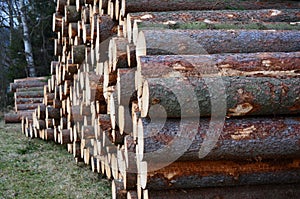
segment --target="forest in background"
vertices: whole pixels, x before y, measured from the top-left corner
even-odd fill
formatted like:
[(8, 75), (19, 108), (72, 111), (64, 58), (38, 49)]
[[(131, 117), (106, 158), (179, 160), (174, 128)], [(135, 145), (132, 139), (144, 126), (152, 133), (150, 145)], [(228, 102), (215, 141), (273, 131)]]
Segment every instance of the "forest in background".
[[(52, 15), (55, 9), (55, 0), (0, 0), (0, 33), (1, 37), (0, 42), (0, 110), (4, 109), (8, 106), (13, 103), (12, 97), (13, 99), (12, 93), (9, 93), (9, 83), (18, 78), (23, 78), (31, 76), (48, 76), (50, 69), (50, 62), (55, 59), (53, 55), (54, 38), (56, 37), (52, 30)], [(31, 45), (30, 52), (23, 46), (26, 43)], [(34, 68), (34, 73), (30, 75), (30, 67)], [(28, 55), (32, 55), (33, 61), (31, 64)]]

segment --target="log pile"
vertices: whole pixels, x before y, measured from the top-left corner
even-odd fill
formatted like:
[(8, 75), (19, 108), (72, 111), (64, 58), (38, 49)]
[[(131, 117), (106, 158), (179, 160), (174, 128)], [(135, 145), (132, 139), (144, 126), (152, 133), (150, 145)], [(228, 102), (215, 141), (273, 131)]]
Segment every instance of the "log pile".
[[(69, 152), (73, 154), (76, 161), (90, 165), (92, 170), (103, 175), (112, 180), (112, 198), (175, 198), (198, 198), (202, 196), (206, 198), (239, 198), (249, 195), (256, 197), (269, 197), (290, 194), (291, 197), (299, 195), (300, 171), (300, 98), (300, 35), (298, 23), (300, 19), (300, 5), (295, 1), (264, 2), (232, 0), (230, 5), (211, 1), (152, 1), (150, 2), (125, 0), (121, 1), (103, 0), (84, 1), (58, 0), (56, 11), (53, 15), (53, 31), (57, 33), (55, 41), (55, 54), (59, 59), (51, 64), (51, 76), (44, 88), (43, 104), (38, 105), (31, 117), (25, 117), (22, 121), (22, 130), (27, 136), (50, 140), (66, 145)], [(229, 10), (238, 5), (243, 6), (243, 11)]]
[(15, 109), (13, 112), (5, 114), (5, 123), (21, 123), (22, 119), (27, 117), (32, 119), (32, 115), (35, 110), (38, 106), (43, 104), (44, 89), (44, 85), (48, 84), (47, 83), (47, 77), (34, 77), (32, 78), (15, 79), (13, 83), (10, 84), (10, 92), (14, 93), (15, 104), (14, 105)]

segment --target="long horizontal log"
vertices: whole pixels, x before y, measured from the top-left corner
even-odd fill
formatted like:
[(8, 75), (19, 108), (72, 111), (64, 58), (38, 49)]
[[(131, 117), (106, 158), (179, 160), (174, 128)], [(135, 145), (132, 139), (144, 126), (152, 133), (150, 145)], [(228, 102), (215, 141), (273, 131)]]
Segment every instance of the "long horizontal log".
[(300, 40), (300, 36), (299, 31), (292, 31), (252, 30), (168, 30), (146, 30), (140, 31), (137, 42), (136, 47), (137, 56), (143, 55), (176, 54), (205, 54), (228, 53), (242, 53), (265, 52), (287, 52), (300, 51), (300, 46), (298, 44)]
[(15, 99), (20, 98), (40, 98), (44, 96), (44, 91), (42, 90), (38, 91), (28, 91), (16, 92), (15, 95), (14, 93)]
[(204, 159), (207, 160), (253, 160), (276, 159), (296, 158), (300, 157), (300, 135), (296, 132), (299, 132), (300, 118), (286, 117), (267, 118), (235, 118), (223, 120), (200, 118), (200, 121), (189, 119), (168, 119), (165, 121), (153, 118), (151, 119), (142, 118), (138, 123), (138, 140), (139, 156), (141, 160), (146, 160), (151, 162), (160, 161), (162, 155), (167, 160), (171, 162), (176, 161), (187, 161)]
[(43, 103), (30, 103), (28, 104), (18, 104), (15, 106), (15, 110), (16, 112), (22, 110), (32, 110), (38, 108), (38, 106), (42, 104)]
[(15, 99), (15, 105), (22, 104), (29, 104), (38, 103), (42, 103), (44, 98), (19, 98)]
[[(298, 98), (300, 94), (300, 77), (286, 76), (271, 77), (265, 76), (260, 77), (252, 76), (234, 76), (230, 77), (226, 76), (212, 77), (189, 77), (184, 75), (180, 77), (156, 78), (149, 78), (144, 82), (141, 101), (142, 105), (142, 116), (146, 116), (152, 113), (156, 113), (156, 117), (182, 118), (198, 116), (208, 116), (212, 115), (217, 116), (223, 116), (268, 115), (293, 114), (299, 114), (300, 110), (300, 102)], [(164, 114), (160, 116), (160, 108), (164, 108)]]
[(19, 111), (16, 113), (8, 113), (4, 115), (5, 124), (6, 123), (21, 123), (22, 119), (22, 118), (31, 117), (32, 117), (32, 115), (34, 111), (29, 110), (27, 111)]
[(175, 162), (158, 170), (154, 170), (146, 164), (141, 164), (139, 176), (141, 180), (138, 186), (151, 190), (176, 189), (185, 189), (207, 187), (221, 187), (226, 186), (249, 185), (288, 183), (300, 183), (300, 172), (299, 159), (289, 160), (277, 160), (258, 162), (224, 161), (211, 161), (181, 162)]
[[(208, 199), (215, 198), (230, 199), (253, 198), (295, 198), (299, 197), (300, 193), (300, 184), (280, 184), (276, 185), (263, 185), (243, 186), (221, 187), (203, 188), (191, 189), (169, 190), (148, 190), (143, 192), (143, 199), (170, 199), (174, 198), (179, 199)], [(131, 198), (127, 196), (127, 199), (136, 199), (137, 196)], [(131, 192), (132, 196), (133, 195), (137, 194)]]
[(249, 9), (253, 10), (270, 8), (271, 9), (296, 8), (300, 7), (296, 1), (288, 1), (274, 2), (270, 1), (258, 2), (255, 0), (246, 1), (240, 0), (235, 0), (218, 2), (201, 0), (197, 1), (191, 0), (185, 1), (187, 0), (167, 0), (165, 1), (153, 0), (150, 2), (146, 2), (142, 0), (126, 0), (122, 7), (120, 12), (124, 15), (125, 13), (140, 12), (166, 11), (190, 10), (217, 10), (228, 9), (232, 10)]
[[(141, 96), (144, 79), (151, 78), (162, 78), (160, 82), (164, 82), (163, 77), (169, 77), (174, 80), (173, 89), (165, 84), (161, 84), (161, 88), (166, 85), (166, 90), (173, 91), (173, 97), (176, 90), (175, 85), (179, 85), (175, 77), (179, 79), (185, 79), (192, 80), (186, 84), (192, 86), (191, 88), (196, 90), (191, 92), (196, 94), (196, 98), (200, 97), (199, 104), (200, 111), (203, 116), (208, 113), (205, 109), (206, 105), (202, 104), (207, 102), (196, 93), (198, 90), (196, 85), (207, 77), (215, 76), (217, 81), (215, 85), (219, 86), (226, 91), (228, 108), (233, 110), (236, 105), (232, 106), (230, 98), (236, 97), (238, 91), (241, 91), (251, 85), (246, 85), (247, 80), (254, 83), (254, 86), (249, 90), (254, 89), (255, 81), (262, 81), (264, 77), (269, 77), (264, 80), (268, 82), (268, 78), (272, 81), (279, 77), (279, 81), (285, 81), (284, 79), (289, 77), (298, 77), (299, 63), (300, 52), (282, 53), (274, 52), (276, 53), (260, 53), (238, 54), (224, 54), (202, 55), (182, 55), (160, 56), (141, 56), (138, 60), (138, 77), (136, 80), (138, 90)], [(142, 99), (144, 102), (141, 109), (143, 117), (147, 115), (152, 102), (143, 99), (151, 96), (151, 100), (155, 98), (152, 94), (147, 95), (147, 85), (144, 89), (146, 94)], [(241, 78), (234, 80), (238, 86), (235, 91), (230, 89), (231, 85), (231, 78)], [(158, 103), (164, 106), (163, 101), (169, 98), (157, 97)], [(270, 114), (270, 113), (253, 110), (254, 112), (249, 114)], [(171, 118), (172, 117), (168, 108), (164, 107)], [(275, 110), (272, 114), (282, 110), (269, 109), (269, 111)], [(268, 103), (282, 103), (276, 100)], [(249, 98), (245, 102), (253, 104)], [(188, 88), (183, 83), (181, 88)], [(285, 95), (284, 91), (279, 93), (279, 95)], [(190, 104), (183, 104), (180, 102), (182, 106), (187, 106)], [(261, 85), (257, 85), (258, 90), (260, 90)], [(265, 106), (261, 100), (261, 107)], [(214, 84), (204, 83), (211, 86)], [(283, 112), (289, 113), (288, 109)], [(206, 89), (204, 85), (202, 92)], [(244, 97), (239, 103), (246, 99)], [(291, 103), (288, 107), (293, 107)], [(295, 88), (292, 83), (290, 86)], [(291, 100), (292, 96), (287, 98)], [(173, 104), (168, 102), (167, 105)], [(208, 88), (209, 92), (213, 92)], [(227, 114), (231, 114), (229, 110)], [(170, 110), (175, 112), (175, 109)], [(263, 98), (259, 99), (264, 101)], [(180, 113), (178, 112), (177, 118)], [(223, 75), (219, 76), (216, 74)], [(254, 97), (257, 93), (252, 96)], [(214, 93), (209, 94), (214, 95)]]
[(17, 80), (17, 82), (15, 79), (15, 82), (10, 84), (10, 88), (11, 92), (16, 92), (16, 89), (23, 88), (28, 88), (30, 90), (31, 87), (42, 87), (47, 84), (47, 79), (44, 77), (40, 77), (42, 78), (29, 78)]
[(207, 11), (192, 11), (160, 12), (155, 12), (129, 13), (127, 16), (126, 33), (130, 42), (133, 34), (133, 41), (135, 44), (139, 30), (148, 29), (280, 29), (298, 29), (297, 22), (294, 26), (291, 22), (295, 22), (299, 21), (299, 10), (295, 9), (281, 10), (268, 9), (264, 10), (229, 10)]

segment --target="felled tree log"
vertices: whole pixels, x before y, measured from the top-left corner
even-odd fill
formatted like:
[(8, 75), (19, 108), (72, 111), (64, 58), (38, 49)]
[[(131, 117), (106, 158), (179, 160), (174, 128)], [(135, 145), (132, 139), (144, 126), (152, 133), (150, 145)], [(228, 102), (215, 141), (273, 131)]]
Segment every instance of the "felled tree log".
[(155, 107), (163, 107), (165, 114), (162, 115), (156, 114), (156, 117), (180, 118), (199, 116), (221, 115), (226, 116), (265, 115), (296, 114), (300, 113), (300, 102), (298, 98), (300, 91), (300, 77), (287, 75), (283, 76), (272, 76), (262, 74), (242, 76), (233, 76), (199, 77), (197, 73), (196, 76), (180, 75), (178, 77), (160, 78), (148, 78), (143, 85), (143, 91), (141, 100), (142, 106), (142, 116), (147, 116), (152, 107), (155, 113)]
[[(250, 197), (257, 198), (287, 198), (285, 197), (293, 198), (297, 198), (300, 193), (300, 184), (288, 184), (284, 185), (284, 184), (277, 185), (262, 185), (244, 186), (222, 187), (203, 188), (191, 189), (169, 190), (148, 190), (143, 192), (143, 199), (166, 199), (170, 198), (183, 199), (197, 199), (201, 198), (206, 199), (212, 198), (233, 199), (237, 199)], [(135, 199), (138, 197), (130, 197), (126, 199)], [(131, 193), (131, 195), (135, 195), (137, 193)]]
[(44, 96), (44, 91), (42, 90), (38, 90), (40, 91), (29, 91), (15, 92), (15, 99), (20, 98), (40, 98)]
[(16, 92), (16, 89), (21, 88), (25, 88), (38, 87), (42, 87), (47, 84), (47, 78), (45, 77), (37, 77), (35, 78), (28, 78), (15, 80), (13, 84), (12, 82), (10, 85), (10, 88), (11, 92)]
[(15, 106), (19, 104), (30, 104), (37, 103), (41, 103), (43, 102), (43, 98), (18, 98), (16, 99), (15, 100)]
[(300, 7), (298, 3), (294, 1), (274, 2), (270, 1), (258, 2), (254, 0), (246, 1), (238, 0), (234, 0), (223, 2), (206, 1), (182, 0), (171, 0), (163, 1), (155, 0), (150, 2), (146, 2), (141, 0), (138, 1), (134, 0), (127, 0), (123, 2), (126, 4), (122, 4), (121, 13), (143, 12), (166, 11), (190, 10), (214, 10), (231, 9), (235, 8), (236, 9), (253, 9), (253, 10), (270, 8), (273, 9), (278, 8), (276, 9), (289, 8), (298, 8)]
[(173, 189), (183, 189), (207, 187), (220, 187), (227, 186), (248, 185), (271, 184), (277, 184), (278, 182), (285, 183), (299, 183), (300, 169), (298, 159), (290, 160), (275, 160), (259, 162), (224, 161), (206, 161), (186, 162), (175, 162), (165, 167), (158, 170), (151, 170), (152, 168), (146, 165), (140, 165), (140, 169), (139, 176), (141, 180), (138, 185), (144, 189), (154, 190)]
[(272, 118), (268, 117), (262, 118), (238, 118), (222, 120), (214, 119), (200, 118), (200, 121), (188, 119), (169, 119), (165, 120), (152, 118), (152, 120), (144, 118), (140, 119), (138, 126), (138, 145), (141, 160), (147, 160), (151, 162), (160, 161), (162, 156), (167, 156), (162, 161), (166, 160), (173, 161), (188, 161), (204, 159), (207, 160), (253, 160), (276, 159), (296, 158), (300, 156), (300, 135), (298, 135), (300, 122), (299, 118), (285, 117)]
[(21, 110), (33, 110), (37, 108), (38, 108), (39, 105), (41, 105), (41, 103), (29, 103), (25, 104), (17, 104), (15, 107), (15, 111), (17, 112)]
[(46, 119), (50, 119), (54, 118), (52, 119), (58, 119), (56, 120), (60, 119), (60, 109), (51, 107), (52, 106), (48, 106), (47, 108), (46, 106)]
[(80, 45), (76, 46), (72, 46), (72, 64), (82, 64), (85, 59), (85, 45)]
[(127, 16), (126, 33), (130, 42), (133, 34), (133, 42), (136, 43), (137, 36), (140, 29), (181, 29), (299, 29), (297, 25), (290, 24), (290, 22), (294, 22), (299, 21), (299, 12), (297, 9), (281, 10), (275, 10), (268, 9), (264, 10), (229, 10), (207, 11), (187, 11), (165, 12), (155, 12), (129, 13)]
[[(141, 76), (138, 80), (139, 85), (146, 77), (150, 81), (144, 82), (141, 111), (144, 118), (148, 113), (150, 107), (154, 105), (160, 105), (164, 107), (168, 117), (183, 117), (196, 115), (209, 116), (212, 110), (211, 104), (217, 101), (227, 106), (226, 114), (230, 116), (253, 115), (296, 114), (298, 111), (299, 102), (294, 94), (300, 91), (297, 87), (299, 79), (297, 71), (298, 71), (299, 53), (266, 53), (244, 54), (209, 55), (185, 56), (149, 56), (140, 58), (138, 66)], [(225, 109), (216, 104), (214, 107)], [(208, 97), (202, 97), (205, 92)], [(215, 88), (219, 92), (213, 92)], [(175, 107), (173, 102), (178, 103)], [(188, 91), (183, 88), (190, 88)], [(187, 108), (192, 105), (194, 108)]]
[(299, 51), (300, 48), (298, 44), (300, 40), (300, 35), (298, 31), (289, 31), (247, 30), (144, 30), (139, 33), (136, 49), (137, 56), (143, 55), (172, 54), (204, 54), (227, 53), (242, 53), (265, 52), (288, 52)]
[(76, 10), (76, 6), (72, 5), (67, 5), (63, 8), (65, 9), (64, 16), (65, 16), (65, 20), (67, 23), (76, 22), (77, 24), (77, 20), (78, 22), (81, 18), (81, 13)]
[(6, 123), (21, 123), (22, 119), (22, 118), (31, 117), (32, 117), (32, 115), (34, 111), (33, 110), (29, 110), (27, 111), (19, 111), (16, 113), (8, 113), (4, 115), (5, 124)]

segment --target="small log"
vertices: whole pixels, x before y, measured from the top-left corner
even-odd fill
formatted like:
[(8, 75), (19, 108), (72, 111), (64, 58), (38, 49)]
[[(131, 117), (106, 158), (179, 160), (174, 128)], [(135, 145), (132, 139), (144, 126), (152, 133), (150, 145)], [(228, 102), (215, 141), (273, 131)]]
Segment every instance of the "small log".
[(42, 90), (38, 91), (29, 91), (15, 92), (14, 97), (15, 95), (15, 99), (20, 98), (40, 98), (44, 96), (44, 91)]
[(61, 31), (62, 25), (63, 16), (58, 12), (54, 13), (53, 12), (52, 23), (52, 30), (53, 32), (57, 32)]
[(49, 128), (45, 130), (45, 140), (51, 141), (54, 140), (54, 129), (50, 128)]
[(72, 46), (72, 64), (82, 64), (85, 59), (85, 45), (80, 45), (76, 46)]
[(81, 13), (77, 11), (76, 6), (71, 5), (67, 5), (64, 7), (65, 11), (64, 13), (65, 19), (65, 20), (67, 23), (76, 22), (80, 20), (81, 18)]
[(56, 120), (60, 119), (60, 109), (51, 107), (52, 106), (48, 106), (47, 108), (46, 106), (46, 119), (58, 119)]
[(115, 179), (112, 182), (112, 198), (115, 199), (126, 199), (127, 197), (127, 192), (128, 191), (124, 190), (123, 183)]
[(15, 106), (21, 104), (30, 104), (43, 103), (43, 98), (18, 98), (16, 99), (15, 100)]
[(15, 82), (10, 84), (10, 88), (11, 92), (16, 92), (16, 89), (21, 88), (25, 88), (38, 87), (42, 87), (47, 84), (47, 79), (44, 77), (41, 77), (37, 78), (30, 78), (15, 80)]
[(28, 111), (19, 111), (16, 113), (8, 113), (4, 115), (5, 124), (6, 123), (21, 123), (22, 119), (22, 118), (31, 117), (32, 117), (33, 112), (35, 111), (31, 110), (33, 111), (29, 110), (26, 110)]
[(17, 104), (15, 107), (15, 111), (17, 112), (21, 110), (32, 110), (38, 108), (38, 106), (42, 104), (43, 103), (30, 103), (28, 104)]

